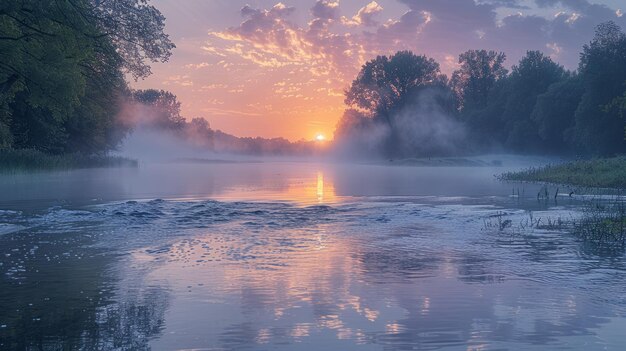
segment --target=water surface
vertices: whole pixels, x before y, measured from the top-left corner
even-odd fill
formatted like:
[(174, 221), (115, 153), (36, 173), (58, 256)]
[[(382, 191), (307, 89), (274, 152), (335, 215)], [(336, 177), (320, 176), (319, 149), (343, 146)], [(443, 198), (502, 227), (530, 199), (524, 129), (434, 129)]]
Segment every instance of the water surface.
[[(0, 349), (197, 350), (521, 350), (622, 350), (626, 325), (626, 260), (623, 252), (587, 245), (565, 230), (520, 230), (518, 224), (533, 218), (553, 219), (579, 216), (580, 201), (567, 196), (538, 200), (539, 185), (498, 183), (494, 175), (510, 168), (506, 161), (503, 167), (413, 167), (382, 165), (348, 165), (290, 162), (195, 163), (144, 164), (139, 169), (110, 169), (0, 176)], [(502, 231), (490, 226), (499, 217), (517, 224)], [(571, 189), (559, 189), (563, 196)]]

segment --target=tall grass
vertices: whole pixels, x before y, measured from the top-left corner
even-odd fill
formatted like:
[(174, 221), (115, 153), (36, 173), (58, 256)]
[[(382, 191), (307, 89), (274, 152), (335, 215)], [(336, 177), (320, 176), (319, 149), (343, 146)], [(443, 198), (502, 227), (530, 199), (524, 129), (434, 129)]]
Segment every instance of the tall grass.
[(597, 247), (626, 250), (626, 197), (622, 196), (622, 192), (609, 198), (605, 196), (594, 197), (584, 201), (579, 208), (580, 212), (564, 217), (538, 217), (531, 211), (527, 211), (525, 216), (514, 221), (510, 215), (504, 212), (498, 212), (483, 219), (483, 229), (493, 231), (504, 232), (512, 234), (521, 234), (536, 230), (560, 231), (573, 234), (585, 243), (592, 243)]
[(610, 158), (574, 161), (562, 164), (552, 165), (536, 168), (531, 168), (517, 172), (508, 172), (499, 176), (499, 179), (509, 181), (545, 182), (559, 184), (564, 184), (589, 187), (612, 188), (626, 188), (626, 156)]
[(118, 167), (137, 167), (139, 162), (122, 157), (105, 155), (94, 155), (78, 153), (55, 155), (47, 154), (36, 150), (28, 149), (22, 149), (20, 150), (4, 150), (0, 151), (0, 172), (12, 172), (42, 170), (57, 170), (83, 168)]
[(611, 246), (624, 248), (626, 245), (626, 201), (624, 197), (618, 196), (615, 200), (609, 201), (591, 201), (583, 210), (583, 215), (579, 220), (574, 227), (576, 234), (586, 241), (602, 244), (607, 244)]

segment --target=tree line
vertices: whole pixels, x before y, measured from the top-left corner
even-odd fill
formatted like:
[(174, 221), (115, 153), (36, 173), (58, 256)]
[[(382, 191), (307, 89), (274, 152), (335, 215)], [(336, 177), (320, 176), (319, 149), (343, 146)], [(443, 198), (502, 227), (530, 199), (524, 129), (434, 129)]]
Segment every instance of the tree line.
[[(345, 94), (345, 102), (349, 107), (338, 124), (335, 137), (339, 150), (351, 149), (360, 153), (379, 153), (385, 156), (407, 157), (445, 155), (456, 153), (499, 151), (564, 155), (607, 156), (626, 152), (626, 34), (612, 21), (597, 26), (594, 39), (582, 48), (578, 69), (570, 72), (540, 51), (529, 51), (510, 71), (505, 67), (506, 55), (501, 52), (482, 50), (471, 50), (459, 55), (458, 68), (449, 78), (441, 73), (439, 64), (433, 59), (407, 51), (402, 51), (390, 56), (380, 56), (366, 63)], [(463, 132), (443, 133), (441, 129), (457, 129)]]
[[(541, 52), (530, 51), (508, 71), (505, 53), (483, 50), (471, 50), (459, 55), (458, 68), (448, 79), (435, 60), (405, 50), (390, 56), (380, 56), (366, 63), (347, 91), (345, 101), (349, 108), (337, 125), (333, 151), (353, 150), (365, 156), (380, 155), (398, 157), (428, 156), (499, 151), (569, 155), (612, 155), (626, 152), (625, 133), (626, 109), (626, 35), (614, 22), (598, 25), (594, 39), (582, 48), (579, 66), (575, 71), (568, 71)], [(165, 17), (145, 0), (17, 0), (0, 2), (0, 149), (33, 149), (49, 153), (99, 153), (115, 148), (138, 122), (137, 116), (118, 118), (129, 113), (125, 108), (139, 104), (150, 109), (150, 127), (171, 132), (208, 150), (253, 154), (309, 155), (319, 151), (319, 144), (305, 141), (291, 142), (282, 138), (239, 138), (214, 129), (202, 118), (187, 120), (180, 115), (180, 103), (173, 94), (160, 90), (131, 90), (127, 79), (142, 79), (150, 74), (150, 63), (167, 61), (174, 46), (164, 31)]]
[(293, 142), (281, 137), (273, 138), (251, 137), (238, 137), (212, 128), (207, 120), (201, 117), (196, 117), (188, 120), (181, 115), (181, 104), (175, 95), (168, 91), (151, 89), (136, 90), (131, 93), (131, 104), (126, 104), (131, 107), (121, 113), (121, 119), (128, 129), (138, 128), (166, 133), (178, 139), (181, 144), (203, 151), (208, 151), (216, 153), (224, 153), (261, 156), (312, 156), (321, 152), (322, 148), (313, 141), (300, 140)]

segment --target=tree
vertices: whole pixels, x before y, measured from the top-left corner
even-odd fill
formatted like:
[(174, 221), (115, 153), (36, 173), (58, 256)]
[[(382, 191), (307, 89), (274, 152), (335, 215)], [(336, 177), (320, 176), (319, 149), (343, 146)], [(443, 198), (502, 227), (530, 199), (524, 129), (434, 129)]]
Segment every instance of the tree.
[(185, 124), (185, 119), (180, 115), (181, 104), (175, 95), (168, 91), (151, 89), (145, 90), (137, 90), (132, 93), (133, 100), (148, 107), (147, 116), (144, 116), (144, 122), (157, 128), (174, 131), (181, 130)]
[(196, 117), (191, 120), (186, 126), (186, 136), (195, 146), (202, 147), (212, 150), (214, 149), (214, 131), (210, 127), (209, 122), (205, 119), (200, 117)]
[[(363, 150), (373, 148), (369, 145), (376, 145), (380, 153), (390, 157), (411, 157), (440, 154), (444, 152), (442, 146), (455, 145), (457, 140), (442, 142), (446, 137), (454, 138), (458, 137), (456, 122), (449, 118), (456, 112), (453, 94), (448, 86), (447, 77), (441, 73), (437, 62), (424, 56), (419, 56), (407, 51), (401, 51), (390, 57), (380, 56), (366, 63), (346, 94), (346, 104), (355, 109), (359, 109), (363, 116), (370, 117), (373, 122), (369, 123), (353, 111), (348, 111), (338, 127), (338, 135), (349, 136)], [(346, 128), (358, 129), (349, 133)]]
[(165, 18), (158, 9), (149, 4), (148, 0), (117, 0), (113, 1), (97, 0), (90, 0), (82, 3), (77, 2), (76, 9), (86, 18), (96, 24), (100, 36), (106, 36), (116, 49), (121, 59), (123, 68), (136, 79), (147, 77), (151, 72), (147, 62), (166, 62), (169, 58), (172, 50), (175, 46), (164, 31), (165, 27)]
[[(90, 0), (23, 0), (1, 2), (0, 7), (0, 147), (34, 147), (49, 151), (54, 149), (60, 152), (76, 146), (81, 148), (110, 147), (115, 144), (112, 136), (120, 134), (110, 130), (97, 131), (92, 128), (113, 128), (112, 119), (116, 111), (112, 107), (115, 99), (104, 101), (104, 97), (110, 98), (117, 97), (127, 91), (123, 75), (127, 72), (137, 79), (151, 73), (147, 62), (166, 61), (174, 46), (163, 32), (164, 17), (145, 0), (118, 0), (112, 1)], [(43, 145), (49, 142), (56, 145)]]
[[(622, 121), (623, 125), (624, 135), (624, 140), (626, 140), (626, 91), (624, 94), (614, 99), (609, 104), (604, 107), (604, 112), (612, 113), (616, 113)], [(626, 85), (626, 81), (625, 83), (624, 85)]]
[(555, 83), (550, 86), (546, 92), (538, 96), (530, 118), (537, 124), (538, 129), (538, 133), (546, 150), (555, 153), (569, 153), (571, 147), (573, 130), (575, 121), (574, 117), (584, 91), (584, 88), (578, 75), (570, 74), (563, 80)]
[(507, 133), (505, 145), (511, 150), (524, 152), (541, 150), (543, 145), (539, 136), (537, 123), (530, 117), (536, 103), (538, 96), (546, 92), (551, 85), (562, 80), (566, 73), (563, 67), (556, 63), (539, 51), (529, 51), (514, 68), (508, 80), (508, 94), (502, 117)]
[(501, 52), (481, 50), (470, 50), (458, 56), (459, 60), (460, 68), (453, 73), (451, 80), (452, 88), (456, 95), (458, 100), (460, 109), (467, 112), (475, 111), (486, 107), (491, 90), (497, 82), (507, 76), (508, 70), (503, 66), (507, 56)]
[(618, 108), (605, 108), (623, 93), (626, 76), (626, 36), (614, 22), (606, 22), (597, 27), (594, 39), (588, 44), (584, 46), (579, 67), (580, 76), (585, 90), (575, 116), (574, 139), (579, 151), (596, 155), (609, 155), (626, 152), (626, 143), (624, 139), (624, 120), (620, 116)]
[(487, 102), (484, 108), (475, 110), (469, 109), (462, 109), (460, 117), (467, 128), (471, 142), (478, 150), (490, 150), (501, 147), (506, 141), (508, 132), (502, 121), (502, 117), (505, 111), (508, 98), (511, 94), (510, 90), (511, 88), (510, 79), (507, 77), (497, 81), (489, 92)]
[(381, 126), (381, 122), (376, 121), (362, 112), (354, 109), (347, 109), (338, 122), (334, 134), (334, 139), (335, 153), (341, 156), (357, 157), (361, 157), (365, 158), (379, 155), (383, 151), (382, 146), (384, 141), (388, 136), (388, 129)]
[[(8, 135), (1, 133), (5, 138), (1, 144), (10, 145), (15, 142), (28, 147), (32, 137), (46, 137), (37, 132), (43, 126), (50, 131), (50, 139), (55, 140), (64, 132), (60, 130), (64, 119), (79, 103), (80, 96), (84, 93), (86, 79), (81, 73), (80, 63), (87, 60), (94, 54), (87, 37), (76, 35), (75, 27), (83, 31), (90, 25), (78, 17), (70, 25), (59, 25), (68, 21), (64, 17), (73, 18), (71, 6), (68, 2), (26, 0), (2, 2), (0, 6), (0, 103), (3, 111), (3, 122), (13, 131)], [(17, 96), (21, 101), (16, 102), (15, 106), (10, 106)], [(37, 115), (40, 119), (34, 120)]]
[(431, 85), (442, 84), (446, 82), (445, 76), (441, 74), (439, 64), (434, 60), (423, 55), (419, 56), (409, 51), (400, 51), (390, 57), (380, 56), (366, 63), (362, 68), (356, 79), (352, 83), (350, 89), (346, 91), (345, 103), (350, 106), (356, 107), (364, 110), (378, 118), (384, 118), (389, 125), (393, 123), (391, 114), (405, 103), (418, 89)]

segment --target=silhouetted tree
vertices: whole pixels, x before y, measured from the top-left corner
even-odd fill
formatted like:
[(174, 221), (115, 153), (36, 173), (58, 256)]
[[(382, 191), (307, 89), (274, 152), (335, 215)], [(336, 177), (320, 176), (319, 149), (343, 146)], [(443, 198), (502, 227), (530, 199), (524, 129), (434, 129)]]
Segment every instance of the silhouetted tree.
[[(411, 132), (415, 131), (423, 121), (425, 113), (430, 113), (434, 116), (439, 116), (442, 111), (453, 112), (454, 108), (454, 100), (447, 83), (447, 77), (440, 72), (439, 64), (432, 59), (422, 55), (418, 56), (409, 51), (401, 51), (390, 57), (380, 56), (366, 63), (346, 93), (345, 101), (348, 105), (362, 110), (364, 115), (371, 117), (374, 123), (367, 123), (372, 130), (377, 132), (377, 140), (384, 139), (380, 147), (386, 156), (414, 156), (420, 153), (419, 149), (404, 147), (402, 141), (407, 138), (407, 126), (411, 126)], [(430, 126), (422, 125), (425, 129)]]
[(374, 154), (379, 150), (388, 155), (405, 155), (436, 154), (453, 150), (446, 145), (429, 150), (427, 146), (439, 142), (444, 138), (453, 143), (459, 134), (444, 132), (458, 126), (445, 117), (457, 115), (468, 131), (472, 146), (464, 150), (490, 150), (495, 147), (504, 147), (507, 151), (540, 153), (599, 155), (610, 155), (626, 152), (626, 36), (613, 21), (598, 25), (595, 37), (590, 44), (584, 46), (578, 72), (569, 72), (539, 51), (528, 51), (509, 75), (504, 67), (505, 55), (494, 51), (470, 50), (459, 56), (460, 68), (453, 73), (449, 86), (456, 98), (456, 109), (451, 109), (450, 90), (446, 90), (446, 79), (439, 71), (439, 65), (433, 60), (404, 51), (390, 57), (380, 56), (366, 63), (346, 94), (346, 104), (361, 111), (348, 110), (337, 126), (335, 137), (337, 144), (346, 149), (346, 142), (353, 143), (357, 150), (367, 150), (364, 140), (373, 135), (383, 136), (386, 140), (367, 153)]
[[(622, 120), (624, 131), (624, 138), (626, 141), (626, 91), (624, 94), (614, 99), (611, 103), (604, 107), (605, 111), (611, 113), (616, 113)], [(626, 86), (626, 81), (625, 84)]]
[(345, 101), (347, 105), (363, 109), (377, 118), (383, 118), (392, 126), (392, 113), (403, 105), (418, 89), (432, 85), (446, 83), (446, 77), (440, 73), (439, 64), (434, 60), (423, 55), (419, 56), (409, 51), (401, 51), (392, 56), (379, 56), (365, 64), (347, 92)]
[(537, 124), (538, 129), (538, 133), (542, 141), (542, 145), (545, 150), (552, 153), (571, 153), (573, 140), (574, 116), (580, 102), (584, 89), (579, 76), (571, 74), (563, 80), (552, 84), (548, 89), (548, 91), (538, 96), (530, 118)]
[(574, 136), (579, 151), (599, 155), (608, 155), (626, 152), (626, 144), (624, 140), (624, 119), (620, 117), (618, 109), (605, 108), (623, 93), (626, 80), (626, 36), (614, 22), (607, 22), (598, 26), (594, 38), (590, 44), (584, 46), (579, 67), (579, 71), (585, 91), (576, 112)]
[(460, 109), (466, 112), (471, 112), (486, 107), (491, 90), (498, 81), (507, 77), (508, 71), (504, 66), (506, 55), (500, 52), (481, 50), (470, 50), (458, 56), (459, 60), (460, 68), (453, 73), (451, 80), (451, 86), (457, 97)]
[(508, 92), (502, 118), (508, 134), (505, 144), (509, 149), (516, 151), (538, 151), (543, 147), (539, 135), (537, 123), (531, 117), (538, 96), (546, 92), (552, 84), (562, 80), (566, 73), (563, 67), (552, 61), (549, 57), (538, 51), (529, 51), (514, 68), (508, 80)]
[(179, 130), (183, 128), (185, 124), (185, 119), (180, 115), (181, 104), (173, 93), (168, 91), (151, 89), (139, 90), (133, 91), (132, 96), (134, 101), (142, 104), (150, 108), (149, 115), (144, 122), (152, 126), (163, 129), (172, 130)]
[(210, 127), (209, 123), (206, 119), (199, 117), (194, 118), (187, 124), (185, 129), (186, 137), (190, 139), (192, 143), (196, 146), (203, 147), (210, 150), (214, 150), (214, 131)]

